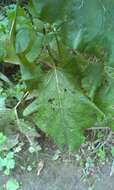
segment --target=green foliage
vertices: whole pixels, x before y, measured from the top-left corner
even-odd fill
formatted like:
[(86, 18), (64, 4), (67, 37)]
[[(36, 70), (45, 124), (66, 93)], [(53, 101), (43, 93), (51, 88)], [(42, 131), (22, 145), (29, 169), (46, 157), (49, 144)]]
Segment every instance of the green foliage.
[(4, 144), (6, 140), (6, 136), (1, 132), (0, 133), (0, 150), (3, 144)]
[(0, 171), (4, 171), (5, 176), (6, 175), (9, 175), (11, 170), (14, 169), (15, 165), (14, 154), (13, 152), (8, 152), (6, 156), (4, 156), (0, 157)]
[(19, 189), (19, 184), (17, 180), (13, 178), (11, 179), (9, 179), (6, 184), (6, 190), (15, 190)]
[(1, 11), (0, 32), (0, 39), (1, 43), (0, 52), (0, 57), (3, 61), (15, 64), (19, 64), (22, 76), (22, 80), (24, 80), (27, 86), (27, 90), (33, 95), (35, 89), (35, 95), (36, 99), (25, 109), (23, 113), (26, 118), (29, 116), (33, 122), (48, 135), (52, 137), (57, 144), (61, 147), (68, 146), (70, 151), (79, 146), (83, 141), (84, 137), (83, 133), (84, 129), (99, 121), (103, 122), (114, 129), (113, 118), (113, 112), (114, 98), (113, 85), (114, 69), (113, 65), (114, 49), (113, 35), (114, 31), (113, 22), (114, 13), (113, 12), (114, 4), (113, 0), (108, 1), (106, 0), (101, 1), (95, 0), (94, 1), (88, 0), (84, 1), (82, 0), (76, 1), (60, 0), (56, 1), (50, 0), (30, 0), (26, 8), (27, 11), (17, 4), (4, 8), (5, 15)]
[(98, 149), (96, 154), (100, 162), (101, 162), (105, 161), (106, 155), (104, 148), (100, 148)]

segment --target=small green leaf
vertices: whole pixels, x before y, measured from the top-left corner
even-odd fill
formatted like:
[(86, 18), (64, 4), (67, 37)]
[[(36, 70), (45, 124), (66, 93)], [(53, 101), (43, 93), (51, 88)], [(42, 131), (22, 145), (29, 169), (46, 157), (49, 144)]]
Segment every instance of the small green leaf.
[(106, 155), (105, 150), (103, 148), (99, 148), (97, 152), (97, 155), (101, 162), (102, 160), (102, 162), (105, 161)]
[(18, 190), (19, 188), (19, 184), (17, 180), (13, 178), (9, 180), (8, 181), (6, 184), (6, 190)]
[(13, 152), (9, 152), (7, 155), (2, 158), (1, 156), (0, 159), (0, 170), (2, 171), (3, 170), (5, 175), (9, 175), (12, 168), (13, 170), (15, 166), (14, 153)]
[(28, 165), (27, 170), (29, 172), (31, 172), (33, 168), (32, 167), (31, 165)]
[(4, 133), (0, 132), (0, 146), (4, 144), (6, 140), (6, 136), (2, 134)]

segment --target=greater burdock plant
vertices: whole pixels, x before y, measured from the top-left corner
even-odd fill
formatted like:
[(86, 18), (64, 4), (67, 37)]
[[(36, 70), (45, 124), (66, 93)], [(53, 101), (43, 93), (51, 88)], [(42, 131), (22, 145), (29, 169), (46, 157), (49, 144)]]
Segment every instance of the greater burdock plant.
[(103, 125), (114, 129), (114, 26), (113, 22), (114, 16), (114, 1), (84, 0), (30, 0), (25, 8), (21, 7), (18, 2), (9, 6), (7, 6), (1, 11), (0, 20), (0, 59), (5, 63), (14, 64), (18, 64), (20, 67), (22, 79), (26, 84), (28, 92), (34, 94), (35, 99), (26, 108), (23, 113), (24, 118), (31, 118), (36, 125), (48, 135), (52, 137), (57, 144), (61, 147), (67, 145), (70, 151), (73, 150), (83, 142), (84, 138), (83, 131), (97, 122)]

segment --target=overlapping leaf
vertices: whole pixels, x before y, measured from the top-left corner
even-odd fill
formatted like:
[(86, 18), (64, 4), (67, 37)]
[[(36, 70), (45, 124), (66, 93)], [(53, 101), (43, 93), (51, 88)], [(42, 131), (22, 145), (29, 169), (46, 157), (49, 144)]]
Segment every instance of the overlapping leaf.
[(32, 117), (36, 124), (45, 132), (51, 136), (60, 147), (62, 147), (66, 144), (68, 146), (70, 150), (72, 150), (80, 145), (81, 142), (83, 142), (83, 129), (92, 125), (95, 121), (98, 115), (102, 114), (100, 112), (95, 105), (86, 98), (80, 91), (76, 90), (76, 88), (73, 82), (66, 73), (62, 70), (61, 70), (54, 68), (53, 70), (48, 73), (44, 80), (42, 85), (40, 87), (39, 98), (25, 109), (24, 114), (25, 115), (27, 115), (31, 113), (34, 113)]
[(107, 75), (106, 76), (107, 80), (102, 87), (103, 88), (100, 88), (97, 92), (95, 100), (97, 106), (106, 114), (107, 124), (110, 127), (114, 130), (114, 68), (109, 67), (105, 67)]
[(108, 0), (101, 0), (103, 1), (95, 0), (94, 1), (88, 0), (70, 0), (72, 1), (65, 0), (55, 1), (51, 0), (39, 1), (35, 0), (31, 0), (31, 5), (32, 9), (36, 11), (36, 15), (40, 17), (43, 20), (53, 23), (57, 22), (58, 20), (62, 23), (57, 27), (61, 30), (60, 35), (61, 36), (64, 43), (73, 48), (77, 48), (80, 44), (86, 41), (87, 42), (91, 41), (93, 39), (97, 36), (99, 36), (99, 41), (101, 37), (102, 34), (102, 37), (106, 37), (110, 45), (110, 53), (109, 64), (113, 64), (114, 52), (114, 42), (113, 38), (114, 28), (113, 24), (114, 16), (114, 11), (113, 13), (114, 5), (114, 1), (112, 0), (106, 1)]
[(84, 90), (86, 94), (86, 96), (87, 96), (93, 100), (95, 95), (96, 91), (101, 84), (102, 84), (104, 72), (103, 67), (103, 65), (98, 63), (96, 64), (92, 64), (94, 65), (90, 64), (85, 70), (84, 73), (84, 77), (83, 77), (81, 82), (82, 86), (82, 87)]

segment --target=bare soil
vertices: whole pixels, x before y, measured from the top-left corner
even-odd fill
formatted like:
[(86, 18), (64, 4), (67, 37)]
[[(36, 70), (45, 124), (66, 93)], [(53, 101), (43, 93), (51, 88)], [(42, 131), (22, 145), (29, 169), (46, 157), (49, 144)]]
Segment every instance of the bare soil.
[[(84, 180), (82, 180), (82, 169), (78, 166), (76, 161), (67, 160), (61, 161), (62, 160), (53, 161), (49, 159), (43, 159), (44, 165), (41, 171), (39, 177), (37, 174), (38, 171), (37, 164), (31, 172), (26, 171), (28, 170), (23, 170), (22, 168), (18, 166), (12, 174), (11, 177), (15, 177), (20, 183), (21, 185), (20, 190), (114, 190), (114, 176), (110, 177), (110, 170), (111, 166), (110, 164), (106, 164), (106, 165), (101, 167), (99, 172), (97, 174), (97, 170), (96, 169), (96, 174)], [(2, 174), (0, 176), (0, 187), (4, 184), (5, 184), (9, 177), (7, 177)], [(40, 161), (42, 160), (38, 160), (38, 164)], [(93, 187), (90, 189), (88, 188)]]

